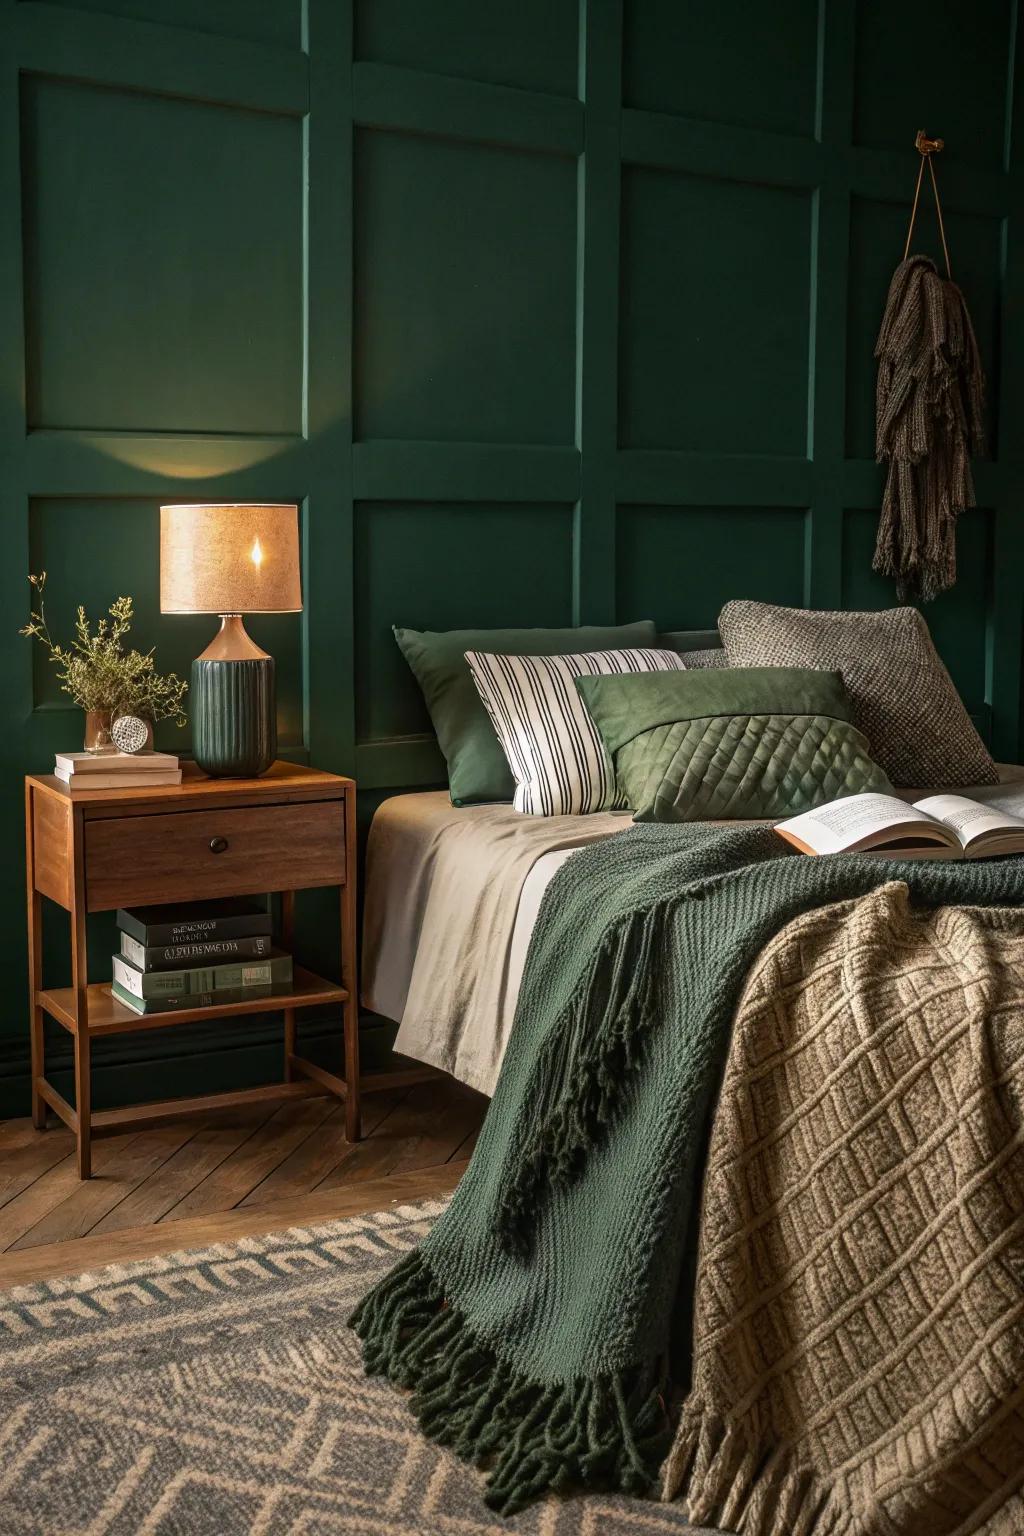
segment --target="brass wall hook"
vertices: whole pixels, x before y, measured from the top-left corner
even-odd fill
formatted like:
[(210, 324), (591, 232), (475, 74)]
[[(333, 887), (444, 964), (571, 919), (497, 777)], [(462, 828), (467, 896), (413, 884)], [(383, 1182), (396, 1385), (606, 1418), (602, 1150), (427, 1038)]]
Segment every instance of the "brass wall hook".
[(915, 147), (922, 156), (928, 156), (942, 151), (945, 147), (943, 138), (930, 138), (926, 135), (924, 130), (918, 130), (915, 140)]
[(923, 130), (918, 130), (915, 140), (915, 147), (921, 156), (909, 225), (907, 231), (903, 259), (908, 257), (918, 209), (924, 169), (927, 163), (934, 196), (937, 218), (948, 277), (951, 281), (951, 266), (933, 160), (933, 156), (945, 149), (944, 140), (940, 138), (929, 138)]

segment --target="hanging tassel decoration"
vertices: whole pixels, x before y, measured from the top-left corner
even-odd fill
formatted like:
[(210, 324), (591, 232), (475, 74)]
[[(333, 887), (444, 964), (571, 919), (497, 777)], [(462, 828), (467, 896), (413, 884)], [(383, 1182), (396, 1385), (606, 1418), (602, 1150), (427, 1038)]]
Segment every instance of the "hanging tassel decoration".
[[(916, 138), (921, 161), (903, 260), (893, 275), (875, 351), (878, 364), (876, 407), (876, 458), (889, 466), (872, 567), (896, 580), (899, 601), (929, 600), (954, 584), (956, 577), (956, 519), (962, 509), (976, 505), (970, 459), (984, 452), (984, 376), (974, 331), (962, 292), (952, 279), (932, 157), (943, 141), (927, 139), (921, 131)], [(947, 272), (944, 279), (929, 257), (908, 256), (926, 161), (930, 170)]]

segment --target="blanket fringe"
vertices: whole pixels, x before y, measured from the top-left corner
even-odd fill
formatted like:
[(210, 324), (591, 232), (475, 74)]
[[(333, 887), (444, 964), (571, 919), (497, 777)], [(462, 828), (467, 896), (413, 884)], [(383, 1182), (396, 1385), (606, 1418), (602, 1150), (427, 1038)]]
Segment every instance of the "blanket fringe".
[(655, 996), (658, 968), (654, 963), (669, 911), (680, 899), (675, 896), (649, 909), (636, 912), (607, 932), (591, 966), (578, 985), (566, 1012), (539, 1055), (535, 1079), (536, 1107), (533, 1125), (506, 1178), (495, 1216), (494, 1232), (506, 1251), (528, 1257), (537, 1213), (545, 1189), (569, 1183), (578, 1173), (621, 1104), (624, 1086), (642, 1061), (648, 1033), (656, 1021)]
[(684, 1408), (671, 1453), (663, 1470), (662, 1500), (682, 1500), (691, 1523), (741, 1532), (743, 1536), (851, 1536), (860, 1528), (843, 1489), (837, 1492), (808, 1468), (795, 1465), (787, 1448), (765, 1449), (739, 1427), (704, 1409), (702, 1401), (691, 1398)]
[(362, 1341), (365, 1369), (413, 1391), (410, 1405), (424, 1434), (474, 1464), (490, 1468), (485, 1497), (487, 1505), (503, 1515), (512, 1515), (548, 1489), (562, 1491), (575, 1486), (616, 1490), (639, 1496), (650, 1494), (670, 1436), (657, 1369), (573, 1380), (569, 1383), (544, 1383), (512, 1371), (491, 1347), (477, 1338), (459, 1310), (449, 1306), (425, 1259), (418, 1251), (408, 1255), (363, 1300), (348, 1321)]

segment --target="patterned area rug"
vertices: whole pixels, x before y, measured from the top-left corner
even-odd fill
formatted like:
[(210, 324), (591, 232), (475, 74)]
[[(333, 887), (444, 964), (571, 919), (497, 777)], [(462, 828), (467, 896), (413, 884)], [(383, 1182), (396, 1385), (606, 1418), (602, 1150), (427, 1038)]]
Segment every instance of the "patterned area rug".
[(0, 1294), (0, 1533), (10, 1536), (304, 1536), (485, 1536), (502, 1531), (531, 1536), (639, 1536), (694, 1531), (676, 1507), (617, 1498), (551, 1499), (508, 1521), (490, 1513), (481, 1501), (479, 1474), (421, 1438), (400, 1394), (383, 1382), (366, 1380), (345, 1318), (366, 1288), (423, 1236), (443, 1204), (428, 1202), (310, 1228), (302, 1228), (25, 1286)]

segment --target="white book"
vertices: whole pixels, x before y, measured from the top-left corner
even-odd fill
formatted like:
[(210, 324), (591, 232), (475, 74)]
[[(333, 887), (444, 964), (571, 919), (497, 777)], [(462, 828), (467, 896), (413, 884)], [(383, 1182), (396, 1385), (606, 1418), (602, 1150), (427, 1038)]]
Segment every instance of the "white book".
[(803, 853), (819, 855), (856, 852), (898, 859), (940, 858), (973, 859), (1024, 853), (1024, 818), (955, 794), (932, 795), (910, 805), (894, 796), (877, 793), (863, 793), (837, 800), (779, 823), (774, 830)]
[(149, 752), (136, 754), (116, 752), (91, 753), (83, 752), (60, 753), (55, 755), (55, 771), (62, 777), (68, 777), (74, 774), (149, 773), (173, 770), (179, 768), (179, 760), (176, 755), (156, 752)]
[(70, 774), (56, 767), (55, 778), (67, 785), (73, 794), (109, 789), (148, 788), (181, 784), (182, 772), (178, 769), (138, 774), (127, 774), (123, 772), (109, 773)]

